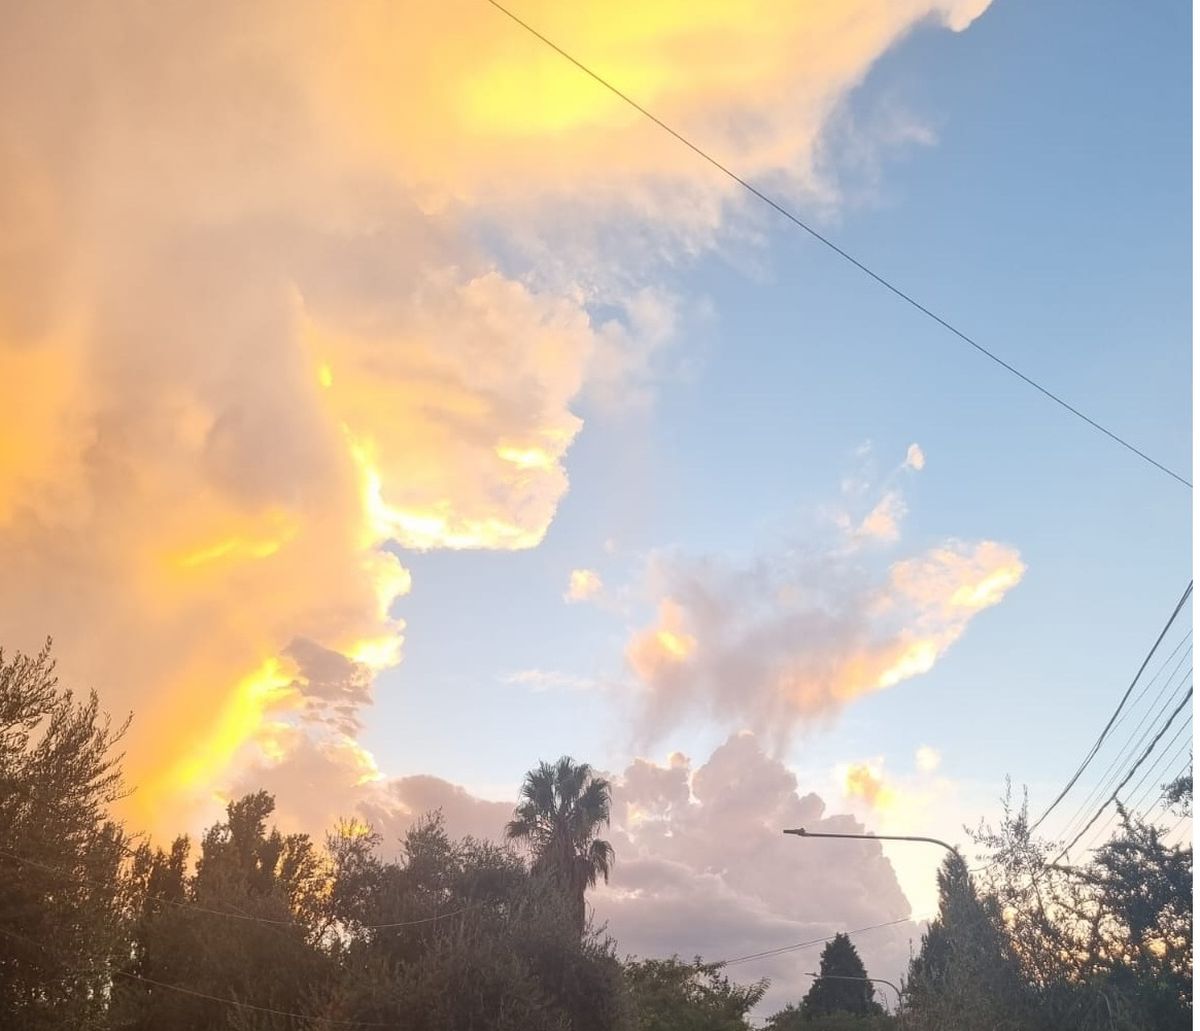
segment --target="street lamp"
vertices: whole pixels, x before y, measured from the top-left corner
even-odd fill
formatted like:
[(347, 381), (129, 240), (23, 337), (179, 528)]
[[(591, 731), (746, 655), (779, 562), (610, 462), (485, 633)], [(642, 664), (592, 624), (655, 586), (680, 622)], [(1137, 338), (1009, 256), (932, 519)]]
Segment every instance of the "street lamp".
[[(926, 843), (940, 846), (957, 859), (965, 871), (967, 863), (957, 848), (939, 839), (923, 836), (885, 835), (824, 832), (812, 832), (802, 828), (785, 829), (782, 833), (807, 838), (824, 838), (868, 840), (888, 840)], [(903, 1022), (903, 1002), (899, 990), (889, 981), (882, 979), (840, 977), (840, 979), (861, 980), (869, 981), (878, 980), (889, 985), (897, 993), (897, 1018)], [(814, 976), (838, 977), (839, 975), (818, 975)]]
[[(897, 995), (898, 1015), (903, 1005), (900, 990), (894, 983), (887, 979), (844, 975), (823, 974), (816, 972), (806, 972), (806, 976), (810, 976), (816, 978), (846, 980), (874, 983), (882, 983), (888, 985)], [(886, 997), (883, 998), (886, 1006)]]
[(802, 828), (786, 829), (782, 833), (807, 838), (831, 838), (869, 840), (886, 840), (931, 843), (940, 846), (957, 858), (965, 867), (965, 861), (957, 848), (942, 840), (930, 837), (917, 836), (841, 833), (827, 832), (812, 832)]

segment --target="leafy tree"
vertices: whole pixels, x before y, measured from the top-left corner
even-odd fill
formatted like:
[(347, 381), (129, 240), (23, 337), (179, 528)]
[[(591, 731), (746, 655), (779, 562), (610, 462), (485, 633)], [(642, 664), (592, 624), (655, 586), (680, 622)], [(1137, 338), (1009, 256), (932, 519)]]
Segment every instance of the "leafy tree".
[(638, 1031), (742, 1031), (749, 1028), (748, 1015), (765, 993), (767, 981), (760, 981), (750, 985), (737, 985), (720, 972), (720, 964), (704, 964), (698, 956), (691, 964), (673, 956), (669, 959), (628, 960), (625, 967), (626, 980), (629, 986)]
[[(982, 828), (975, 839), (992, 853), (986, 880), (994, 910), (1004, 916), (997, 924), (1017, 965), (1037, 1019), (1029, 1027), (1096, 1029), (1169, 1029), (1191, 1027), (1192, 849), (1166, 846), (1158, 829), (1118, 808), (1121, 821), (1118, 833), (1085, 863), (1077, 866), (1058, 864), (1060, 845), (1034, 839), (1028, 826), (1027, 803), (1015, 808), (1008, 799), (999, 829)], [(1177, 805), (1190, 804), (1190, 789), (1181, 785)]]
[[(274, 798), (260, 791), (228, 804), (226, 818), (204, 834), (194, 874), (186, 874), (190, 847), (186, 838), (177, 839), (169, 854), (144, 848), (136, 855), (131, 873), (142, 901), (130, 953), (132, 960), (119, 974), (113, 992), (113, 1011), (121, 1026), (149, 1031), (166, 1026), (184, 1031), (223, 1027), (290, 1028), (288, 1017), (254, 1017), (215, 999), (233, 999), (259, 1007), (291, 1012), (307, 1012), (329, 987), (333, 969), (329, 954), (321, 946), (331, 898), (328, 869), (306, 835), (284, 835), (266, 825), (274, 809)], [(215, 998), (210, 1000), (170, 989), (174, 984)]]
[(1004, 934), (1000, 910), (993, 897), (980, 897), (976, 885), (960, 856), (949, 856), (939, 871), (939, 912), (924, 936), (919, 953), (911, 960), (906, 989), (906, 1025), (914, 1029), (932, 1029), (985, 1027), (999, 1031), (1015, 1031), (1033, 1026), (1031, 1001), (1017, 961)]
[(612, 845), (598, 837), (599, 828), (610, 823), (611, 789), (608, 781), (597, 776), (587, 763), (575, 763), (570, 757), (563, 757), (553, 764), (543, 762), (527, 774), (521, 789), (521, 798), (505, 831), (509, 839), (525, 842), (533, 852), (533, 873), (557, 885), (571, 902), (575, 926), (581, 934), (586, 924), (585, 893), (602, 875), (607, 882), (614, 856)]
[(823, 949), (820, 961), (819, 973), (802, 1002), (802, 1009), (806, 1016), (817, 1016), (840, 1012), (862, 1015), (878, 1011), (880, 1007), (874, 1000), (874, 990), (855, 946), (846, 934), (837, 934)]
[[(1192, 812), (1193, 784), (1193, 775), (1189, 772), (1164, 786), (1164, 797), (1170, 807), (1181, 816), (1190, 816)], [(1189, 760), (1189, 770), (1191, 765)]]
[(126, 725), (115, 727), (101, 711), (94, 692), (83, 702), (59, 686), (48, 643), (36, 657), (18, 653), (7, 661), (0, 651), (0, 1026), (27, 1029), (70, 1027), (85, 1029), (103, 1026), (109, 965), (122, 951), (124, 896), (119, 872), (126, 849), (124, 830), (108, 816), (108, 807), (122, 794), (118, 756), (113, 753)]
[(799, 1006), (789, 1005), (782, 1010), (771, 1016), (764, 1025), (764, 1031), (894, 1031), (904, 1026), (893, 1016), (882, 1013), (859, 1015), (842, 1012), (818, 1016), (806, 1016)]
[[(392, 1022), (408, 1031), (470, 1031), (476, 1027), (508, 1031), (622, 1031), (629, 1026), (622, 973), (609, 941), (576, 930), (572, 901), (543, 877), (533, 877), (513, 851), (469, 838), (456, 842), (447, 835), (439, 813), (423, 818), (406, 833), (397, 862), (382, 862), (360, 850), (349, 862), (338, 861), (355, 879), (360, 897), (338, 903), (354, 917), (344, 925), (351, 931), (341, 951), (339, 985), (320, 1015), (337, 1019)], [(337, 852), (354, 851), (343, 844)]]

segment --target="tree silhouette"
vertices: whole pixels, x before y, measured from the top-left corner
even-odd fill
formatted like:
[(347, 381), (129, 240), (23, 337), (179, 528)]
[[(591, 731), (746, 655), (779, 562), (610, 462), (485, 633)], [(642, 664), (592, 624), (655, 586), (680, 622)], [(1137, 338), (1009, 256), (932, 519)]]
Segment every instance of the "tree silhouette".
[(607, 881), (614, 856), (612, 845), (596, 836), (599, 828), (610, 823), (611, 789), (608, 781), (597, 776), (588, 764), (575, 762), (565, 755), (555, 763), (541, 763), (527, 774), (521, 789), (521, 799), (506, 829), (507, 838), (527, 843), (533, 851), (533, 873), (557, 884), (569, 900), (577, 928), (582, 933), (586, 922), (584, 896), (587, 888), (594, 886), (600, 875)]
[(802, 1010), (807, 1017), (843, 1012), (862, 1015), (876, 1011), (878, 1007), (874, 1000), (874, 990), (867, 978), (866, 969), (849, 937), (838, 933), (823, 949), (820, 962), (819, 975), (802, 1001)]

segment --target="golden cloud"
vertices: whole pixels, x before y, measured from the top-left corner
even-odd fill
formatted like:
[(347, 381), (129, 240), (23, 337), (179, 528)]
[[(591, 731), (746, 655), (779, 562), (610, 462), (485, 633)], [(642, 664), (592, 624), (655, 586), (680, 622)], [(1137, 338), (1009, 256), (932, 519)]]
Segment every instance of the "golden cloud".
[[(585, 274), (548, 266), (535, 277), (501, 269), (479, 244), (485, 224), (558, 242), (620, 214), (674, 233), (716, 224), (730, 186), (484, 3), (457, 1), (417, 8), (386, 2), (46, 3), (12, 6), (0, 42), (0, 396), (8, 425), (0, 445), (0, 638), (29, 649), (53, 632), (66, 678), (98, 687), (111, 707), (137, 711), (127, 750), (137, 820), (151, 826), (227, 783), (238, 765), (299, 747), (279, 726), (336, 725), (330, 754), (353, 755), (353, 780), (370, 764), (353, 743), (354, 708), (367, 702), (371, 675), (401, 659), (404, 626), (392, 607), (411, 587), (397, 548), (528, 548), (540, 543), (568, 486), (563, 460), (581, 425), (571, 402), (592, 380), (645, 374), (645, 353), (672, 331), (671, 304), (642, 289), (602, 298), (624, 314), (598, 326), (588, 312), (597, 290)], [(536, 0), (520, 12), (748, 172), (779, 172), (795, 189), (821, 189), (813, 170), (817, 135), (839, 100), (895, 40), (928, 16), (960, 30), (987, 5), (985, 0), (867, 0), (845, 5), (690, 3), (553, 4)], [(678, 664), (701, 644), (664, 625), (653, 662)], [(348, 665), (334, 676), (317, 676), (332, 654)], [(973, 594), (948, 605), (970, 611), (981, 604)]]
[(626, 654), (628, 665), (643, 687), (647, 711), (642, 727), (643, 737), (653, 737), (692, 711), (726, 721), (732, 720), (783, 741), (799, 720), (821, 717), (864, 695), (883, 690), (929, 671), (981, 610), (1000, 601), (1020, 580), (1025, 568), (1015, 550), (994, 542), (950, 542), (916, 557), (894, 563), (876, 584), (863, 584), (864, 573), (850, 562), (854, 553), (837, 547), (807, 559), (790, 552), (763, 557), (746, 567), (732, 567), (713, 559), (660, 559), (655, 572), (668, 591), (655, 624), (631, 637)]
[(850, 764), (844, 771), (842, 780), (844, 794), (849, 798), (857, 798), (862, 800), (873, 809), (881, 810), (890, 808), (895, 802), (895, 793), (885, 782), (882, 775), (881, 764), (864, 763)]
[(593, 599), (599, 595), (603, 589), (603, 582), (599, 576), (594, 570), (586, 569), (576, 569), (571, 571), (567, 591), (564, 597), (568, 602), (579, 602)]

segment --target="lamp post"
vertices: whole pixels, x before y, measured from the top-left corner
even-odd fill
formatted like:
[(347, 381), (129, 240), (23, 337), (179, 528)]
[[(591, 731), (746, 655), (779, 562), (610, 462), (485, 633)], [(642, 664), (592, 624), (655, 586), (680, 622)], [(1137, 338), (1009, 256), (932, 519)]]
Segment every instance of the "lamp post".
[[(827, 832), (812, 832), (802, 828), (785, 829), (782, 833), (805, 838), (822, 838), (864, 840), (887, 840), (925, 843), (939, 846), (955, 857), (959, 864), (966, 870), (966, 861), (956, 847), (940, 839), (924, 836), (861, 834)], [(897, 1017), (903, 1027), (904, 1015), (902, 997), (898, 989), (890, 983), (881, 979), (861, 978), (848, 978), (855, 980), (879, 980), (890, 985), (897, 994)], [(831, 977), (835, 975), (823, 975)]]
[[(900, 990), (894, 983), (887, 979), (844, 975), (823, 974), (816, 972), (806, 972), (807, 976), (818, 978), (856, 981), (874, 983), (882, 983), (888, 985), (897, 995), (897, 1015), (899, 1015), (903, 1007), (902, 998)], [(884, 999), (886, 1006), (886, 997)]]
[(813, 832), (802, 828), (786, 829), (782, 833), (807, 838), (828, 838), (870, 840), (887, 840), (928, 843), (940, 846), (956, 857), (960, 863), (965, 865), (965, 861), (957, 848), (944, 841), (932, 837), (895, 835), (863, 834), (825, 832)]

